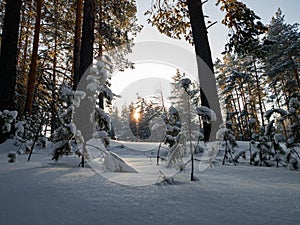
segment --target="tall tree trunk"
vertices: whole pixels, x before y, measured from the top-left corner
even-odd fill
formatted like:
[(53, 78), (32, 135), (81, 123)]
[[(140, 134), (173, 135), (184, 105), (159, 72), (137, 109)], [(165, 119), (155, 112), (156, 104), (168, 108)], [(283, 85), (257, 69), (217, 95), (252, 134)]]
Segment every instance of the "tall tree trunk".
[[(57, 117), (56, 96), (56, 78), (57, 60), (57, 51), (58, 33), (57, 24), (55, 21), (54, 26), (55, 26), (54, 31), (54, 50), (53, 59), (52, 80), (52, 84), (51, 97), (52, 95), (51, 104), (51, 133), (52, 135), (57, 127)], [(55, 14), (57, 11), (56, 0), (54, 0), (54, 8)]]
[(32, 108), (34, 99), (35, 85), (37, 73), (37, 65), (38, 55), (39, 39), (41, 24), (41, 10), (43, 2), (43, 0), (36, 0), (36, 11), (37, 15), (35, 25), (34, 35), (33, 46), (31, 61), (31, 62), (28, 79), (27, 92), (25, 107), (25, 111), (30, 114), (32, 113)]
[[(102, 12), (103, 8), (103, 0), (100, 0), (98, 4), (99, 4), (99, 31), (100, 35), (101, 35), (101, 31), (103, 15), (102, 16), (103, 10)], [(98, 45), (99, 43), (98, 51), (99, 51), (98, 55), (100, 59), (102, 58), (103, 54), (103, 42), (102, 37), (100, 36)], [(99, 108), (104, 109), (104, 98), (103, 93), (100, 93), (99, 96)]]
[(261, 95), (260, 90), (260, 86), (258, 74), (255, 60), (253, 61), (254, 69), (255, 77), (257, 89), (257, 93), (259, 104), (260, 112), (261, 116), (262, 126), (265, 127), (264, 117), (263, 104)]
[(292, 68), (294, 76), (295, 79), (297, 83), (298, 89), (300, 92), (300, 80), (298, 70), (296, 66), (297, 65), (293, 59), (291, 54), (289, 51), (288, 56), (292, 63)]
[[(84, 12), (82, 28), (82, 34), (80, 56), (80, 62), (78, 82), (74, 87), (78, 90), (85, 91), (88, 96), (92, 94), (89, 90), (86, 89), (87, 85), (86, 79), (81, 79), (83, 75), (88, 68), (93, 62), (93, 53), (94, 35), (95, 17), (95, 13), (96, 5), (95, 0), (86, 0), (84, 4)], [(84, 168), (84, 154), (87, 153), (86, 144), (87, 141), (92, 138), (93, 130), (93, 125), (90, 120), (90, 116), (93, 111), (93, 106), (87, 97), (81, 101), (80, 106), (76, 111), (74, 118), (75, 123), (80, 130), (84, 138), (83, 152), (81, 164)]]
[[(22, 45), (22, 40), (24, 39), (23, 36), (25, 25), (24, 26), (25, 22), (26, 9), (25, 11), (26, 6), (24, 6), (25, 4), (23, 6), (23, 8), (21, 5), (20, 19), (18, 41), (18, 47), (20, 48)], [(21, 52), (18, 48), (17, 55), (18, 60), (20, 58), (20, 54)]]
[(75, 90), (79, 82), (80, 77), (79, 73), (80, 63), (80, 56), (81, 38), (82, 18), (83, 4), (83, 0), (77, 0), (76, 14), (75, 31), (74, 51), (73, 55), (74, 59), (73, 66), (73, 74), (74, 72), (73, 81), (73, 89)]
[(82, 37), (80, 55), (79, 79), (79, 81), (88, 67), (92, 64), (93, 60), (93, 51), (94, 37), (95, 17), (95, 9), (96, 5), (95, 0), (86, 0), (84, 4), (84, 13), (82, 31)]
[(0, 87), (0, 110), (8, 109), (9, 110), (15, 110), (15, 98), (16, 76), (17, 55), (18, 35), (20, 20), (20, 13), (22, 2), (22, 0), (10, 0), (6, 1), (4, 21), (2, 33), (2, 37), (0, 59), (0, 74), (1, 78)]
[[(245, 139), (244, 128), (243, 130), (244, 125), (243, 122), (244, 122), (241, 116), (238, 116), (238, 118), (240, 129), (240, 133), (238, 137), (237, 136), (238, 140), (242, 140), (241, 139), (240, 135), (242, 135), (243, 139)], [(238, 92), (236, 85), (234, 89), (235, 89), (236, 100), (238, 108), (239, 115), (243, 114), (242, 113), (242, 110), (240, 102), (240, 98), (239, 91)]]
[[(27, 60), (28, 54), (29, 38), (29, 19), (27, 19), (26, 24), (26, 31), (23, 33), (25, 33), (23, 37), (25, 40), (24, 39), (23, 49), (22, 47), (23, 54), (20, 56), (18, 57), (22, 57), (20, 59), (19, 65), (21, 73), (19, 74), (17, 75), (23, 77), (18, 77), (20, 83), (21, 81), (22, 83), (22, 88), (23, 86), (22, 93), (23, 94), (22, 96), (26, 94), (26, 85), (28, 80), (27, 73)], [(24, 97), (22, 97), (18, 99), (17, 100), (19, 115), (20, 119), (21, 118), (24, 116), (25, 106), (25, 101)], [(22, 43), (21, 45), (18, 46), (22, 46)]]
[[(197, 58), (198, 68), (198, 73), (201, 89), (201, 104), (212, 109), (216, 114), (218, 120), (211, 124), (204, 123), (204, 141), (212, 140), (216, 139), (215, 135), (218, 129), (220, 124), (222, 123), (222, 119), (219, 101), (215, 101), (218, 97), (216, 83), (211, 55), (210, 47), (207, 35), (207, 31), (204, 19), (204, 16), (202, 8), (202, 4), (201, 0), (187, 0), (193, 36)], [(201, 59), (200, 61), (198, 57)]]

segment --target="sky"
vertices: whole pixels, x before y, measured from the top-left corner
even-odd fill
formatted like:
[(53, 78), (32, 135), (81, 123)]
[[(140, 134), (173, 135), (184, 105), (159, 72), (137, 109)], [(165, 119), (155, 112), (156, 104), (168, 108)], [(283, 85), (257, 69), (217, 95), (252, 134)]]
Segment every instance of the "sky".
[[(128, 104), (135, 101), (138, 93), (141, 97), (155, 95), (158, 87), (162, 88), (166, 100), (170, 93), (170, 87), (169, 83), (176, 70), (181, 65), (170, 65), (167, 63), (160, 61), (150, 61), (145, 60), (136, 60), (135, 70), (127, 70), (123, 72), (114, 73), (112, 77), (112, 88), (113, 92), (122, 96), (115, 104), (119, 106), (125, 103)], [(259, 16), (261, 17), (263, 23), (268, 24), (271, 20), (272, 16), (274, 16), (279, 7), (285, 16), (286, 22), (292, 24), (300, 21), (300, 16), (299, 12), (300, 0), (244, 0), (243, 2)], [(136, 42), (156, 41), (156, 42), (172, 44), (172, 45), (177, 46), (194, 54), (194, 47), (183, 40), (175, 40), (161, 34), (153, 27), (146, 22), (147, 17), (143, 14), (150, 7), (152, 0), (137, 0), (137, 12), (138, 22), (144, 26), (141, 32), (136, 38)], [(224, 47), (227, 39), (227, 28), (220, 23), (224, 15), (215, 4), (216, 0), (209, 0), (203, 7), (204, 12), (212, 22), (217, 21), (217, 24), (213, 26), (208, 30), (208, 34), (213, 60), (215, 60), (222, 57), (220, 52), (224, 51)], [(132, 54), (136, 54), (134, 49)], [(170, 52), (170, 57), (172, 56)]]

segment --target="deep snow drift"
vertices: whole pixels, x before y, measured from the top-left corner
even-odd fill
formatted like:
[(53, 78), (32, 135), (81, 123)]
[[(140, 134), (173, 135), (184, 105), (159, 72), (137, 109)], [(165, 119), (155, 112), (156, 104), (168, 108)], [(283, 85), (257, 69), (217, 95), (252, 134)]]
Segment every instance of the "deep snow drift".
[[(300, 224), (300, 176), (299, 171), (292, 171), (282, 168), (253, 167), (243, 163), (237, 166), (216, 166), (197, 173), (198, 181), (190, 182), (188, 170), (176, 175), (174, 185), (161, 184), (138, 187), (121, 185), (110, 181), (101, 176), (98, 171), (90, 167), (78, 168), (79, 159), (74, 156), (65, 156), (58, 162), (51, 161), (50, 150), (37, 150), (30, 162), (27, 162), (27, 155), (18, 155), (16, 163), (8, 163), (7, 153), (18, 149), (9, 143), (0, 145), (0, 224), (11, 225), (21, 225), (86, 224), (123, 224), (127, 225), (142, 224), (285, 224)], [(126, 147), (124, 151), (131, 152)]]

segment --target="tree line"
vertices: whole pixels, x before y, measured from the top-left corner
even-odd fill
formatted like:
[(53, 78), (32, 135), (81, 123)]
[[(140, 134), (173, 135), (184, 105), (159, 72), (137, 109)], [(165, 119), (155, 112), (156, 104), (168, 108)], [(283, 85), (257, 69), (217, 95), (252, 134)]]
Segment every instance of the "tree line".
[[(69, 1), (20, 0), (16, 1), (1, 1), (0, 10), (1, 54), (0, 58), (1, 90), (0, 111), (7, 110), (17, 110), (19, 119), (31, 117), (45, 117), (45, 127), (50, 127), (51, 133), (58, 127), (58, 111), (63, 107), (59, 97), (59, 91), (63, 85), (67, 85), (76, 90), (81, 77), (93, 60), (95, 58), (101, 57), (105, 51), (109, 51), (123, 45), (132, 46), (134, 38), (141, 28), (137, 21), (135, 0), (122, 1), (118, 0), (109, 1), (103, 0)], [(130, 50), (129, 48), (115, 56), (116, 65), (121, 69), (133, 66), (123, 58)]]
[[(281, 113), (274, 113), (274, 115), (270, 116), (270, 110), (277, 110), (277, 112), (283, 110), (287, 111), (291, 110), (291, 102), (299, 100), (300, 88), (299, 72), (300, 66), (300, 59), (299, 55), (300, 45), (300, 41), (299, 24), (286, 24), (282, 11), (279, 8), (267, 27), (267, 30), (261, 35), (256, 37), (255, 42), (248, 42), (249, 46), (239, 45), (228, 46), (228, 48), (233, 48), (233, 51), (227, 51), (222, 60), (217, 60), (215, 66), (220, 99), (222, 103), (225, 119), (231, 122), (234, 128), (235, 135), (238, 140), (251, 140), (253, 134), (260, 132), (261, 128), (266, 129), (268, 125), (272, 120), (277, 118), (277, 123), (282, 123), (282, 133), (286, 140), (289, 136), (289, 125), (295, 123), (295, 119), (288, 119), (287, 117), (283, 123)], [(299, 142), (300, 135), (297, 130), (296, 135), (297, 139), (296, 142)], [(296, 112), (299, 116), (299, 109), (295, 108)]]
[[(133, 68), (133, 64), (125, 59), (125, 55), (130, 52), (134, 42), (134, 38), (141, 29), (136, 17), (136, 0), (114, 0), (110, 1), (102, 0), (82, 0), (61, 2), (57, 0), (48, 1), (38, 0), (18, 0), (14, 1), (1, 1), (0, 6), (0, 20), (1, 42), (0, 69), (1, 80), (0, 85), (0, 111), (9, 110), (17, 110), (19, 121), (26, 120), (28, 128), (33, 130), (31, 137), (41, 126), (43, 135), (48, 133), (53, 134), (61, 125), (60, 117), (61, 111), (66, 110), (70, 104), (62, 96), (62, 90), (69, 89), (73, 91), (77, 89), (81, 77), (95, 58), (101, 57), (107, 52), (124, 45), (123, 51), (114, 53), (113, 66), (118, 69)], [(161, 33), (173, 38), (184, 39), (194, 45), (196, 54), (203, 60), (213, 74), (217, 72), (218, 85), (222, 92), (221, 97), (228, 116), (234, 125), (237, 138), (248, 140), (251, 132), (258, 131), (260, 125), (267, 127), (264, 118), (267, 111), (266, 100), (267, 91), (264, 85), (268, 84), (274, 92), (273, 99), (277, 108), (289, 107), (291, 101), (299, 91), (299, 85), (298, 26), (282, 23), (282, 35), (278, 37), (277, 27), (272, 30), (272, 22), (269, 27), (262, 24), (259, 17), (242, 2), (235, 0), (217, 0), (216, 3), (225, 14), (225, 19), (221, 22), (231, 30), (226, 48), (226, 56), (223, 61), (219, 60), (214, 69), (207, 34), (208, 26), (203, 9), (206, 1), (194, 0), (178, 1), (166, 0), (162, 1), (156, 0), (145, 14), (148, 18), (148, 23), (156, 27)], [(100, 110), (109, 107), (104, 92), (100, 92), (96, 100)], [(211, 123), (203, 121), (204, 141), (210, 140)], [(199, 92), (202, 106), (210, 107), (207, 97), (201, 88)], [(217, 123), (221, 123), (221, 112), (216, 107)], [(212, 87), (212, 92), (217, 92), (216, 82), (208, 85)], [(250, 128), (250, 122), (256, 125)]]

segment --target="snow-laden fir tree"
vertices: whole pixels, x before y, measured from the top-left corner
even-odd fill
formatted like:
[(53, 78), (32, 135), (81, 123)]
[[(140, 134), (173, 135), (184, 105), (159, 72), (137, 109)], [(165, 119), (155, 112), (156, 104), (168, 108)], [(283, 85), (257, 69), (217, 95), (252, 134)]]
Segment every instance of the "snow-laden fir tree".
[[(276, 166), (279, 167), (279, 164), (282, 164), (284, 156), (286, 155), (286, 153), (282, 147), (281, 148), (280, 142), (283, 142), (285, 140), (284, 133), (284, 121), (288, 113), (284, 110), (280, 108), (273, 108), (271, 109), (266, 111), (265, 116), (265, 117), (269, 122), (266, 127), (265, 136), (267, 136), (272, 146), (271, 146), (274, 152), (274, 159), (276, 162)], [(279, 115), (277, 116), (274, 115)]]
[(268, 166), (272, 166), (274, 165), (273, 160), (274, 162), (273, 158), (275, 155), (274, 151), (273, 151), (271, 142), (269, 142), (269, 138), (272, 127), (271, 128), (272, 124), (270, 122), (268, 128), (261, 127), (260, 132), (260, 133), (253, 134), (253, 138), (255, 141), (255, 149), (252, 153), (250, 157), (250, 162), (257, 166), (257, 165), (261, 166), (263, 165)]
[(170, 148), (177, 143), (179, 138), (178, 136), (181, 130), (181, 123), (180, 116), (178, 112), (174, 106), (171, 106), (168, 111), (168, 114), (166, 118), (166, 131), (165, 144), (167, 144)]
[(217, 140), (221, 141), (222, 145), (224, 145), (224, 155), (222, 163), (223, 166), (227, 160), (228, 161), (235, 164), (236, 163), (238, 162), (238, 158), (246, 153), (244, 152), (238, 152), (234, 158), (233, 154), (235, 153), (234, 148), (238, 146), (236, 139), (234, 135), (233, 127), (231, 122), (231, 118), (229, 118), (233, 115), (231, 113), (227, 112), (227, 115), (225, 124), (221, 126), (216, 135), (217, 136)]
[(84, 154), (80, 150), (78, 146), (83, 143), (83, 138), (79, 130), (77, 130), (75, 125), (72, 120), (75, 109), (80, 106), (80, 101), (85, 98), (85, 93), (81, 91), (73, 91), (72, 88), (66, 85), (62, 85), (60, 92), (60, 99), (63, 103), (64, 107), (59, 113), (59, 119), (60, 125), (54, 132), (51, 136), (50, 140), (54, 143), (52, 150), (53, 155), (52, 160), (57, 160), (63, 155), (73, 154), (74, 151), (76, 154), (80, 155)]
[(287, 117), (289, 120), (288, 131), (288, 135), (286, 143), (287, 150), (286, 161), (291, 169), (298, 169), (298, 160), (300, 160), (300, 157), (295, 148), (299, 146), (300, 138), (300, 102), (298, 98), (291, 98), (289, 102), (289, 108), (288, 112)]
[(92, 137), (97, 144), (91, 144), (87, 143), (87, 139), (84, 146), (89, 147), (89, 152), (92, 156), (101, 153), (104, 159), (103, 164), (108, 172), (121, 172), (136, 173), (137, 171), (131, 167), (123, 160), (119, 156), (113, 152), (109, 151), (110, 140), (109, 133), (111, 130), (111, 120), (109, 115), (106, 110), (110, 109), (113, 98), (115, 96), (110, 89), (110, 85), (111, 73), (109, 72), (110, 64), (103, 61), (98, 61), (91, 66), (87, 72), (86, 80), (88, 81), (87, 86), (87, 93), (89, 93), (87, 96), (89, 100), (93, 104), (94, 108), (90, 116), (90, 120), (92, 124), (95, 124), (93, 132)]
[(98, 138), (102, 140), (105, 146), (109, 146), (110, 142), (109, 132), (110, 132), (112, 127), (111, 124), (111, 120), (109, 115), (105, 109), (111, 108), (112, 101), (114, 96), (110, 88), (110, 82), (111, 76), (109, 72), (109, 64), (102, 61), (98, 61), (90, 67), (89, 72), (86, 78), (88, 82), (87, 86), (87, 90), (92, 94), (88, 97), (94, 106), (94, 109), (91, 115), (90, 119), (93, 125), (94, 123), (95, 125), (93, 134), (93, 138)]

